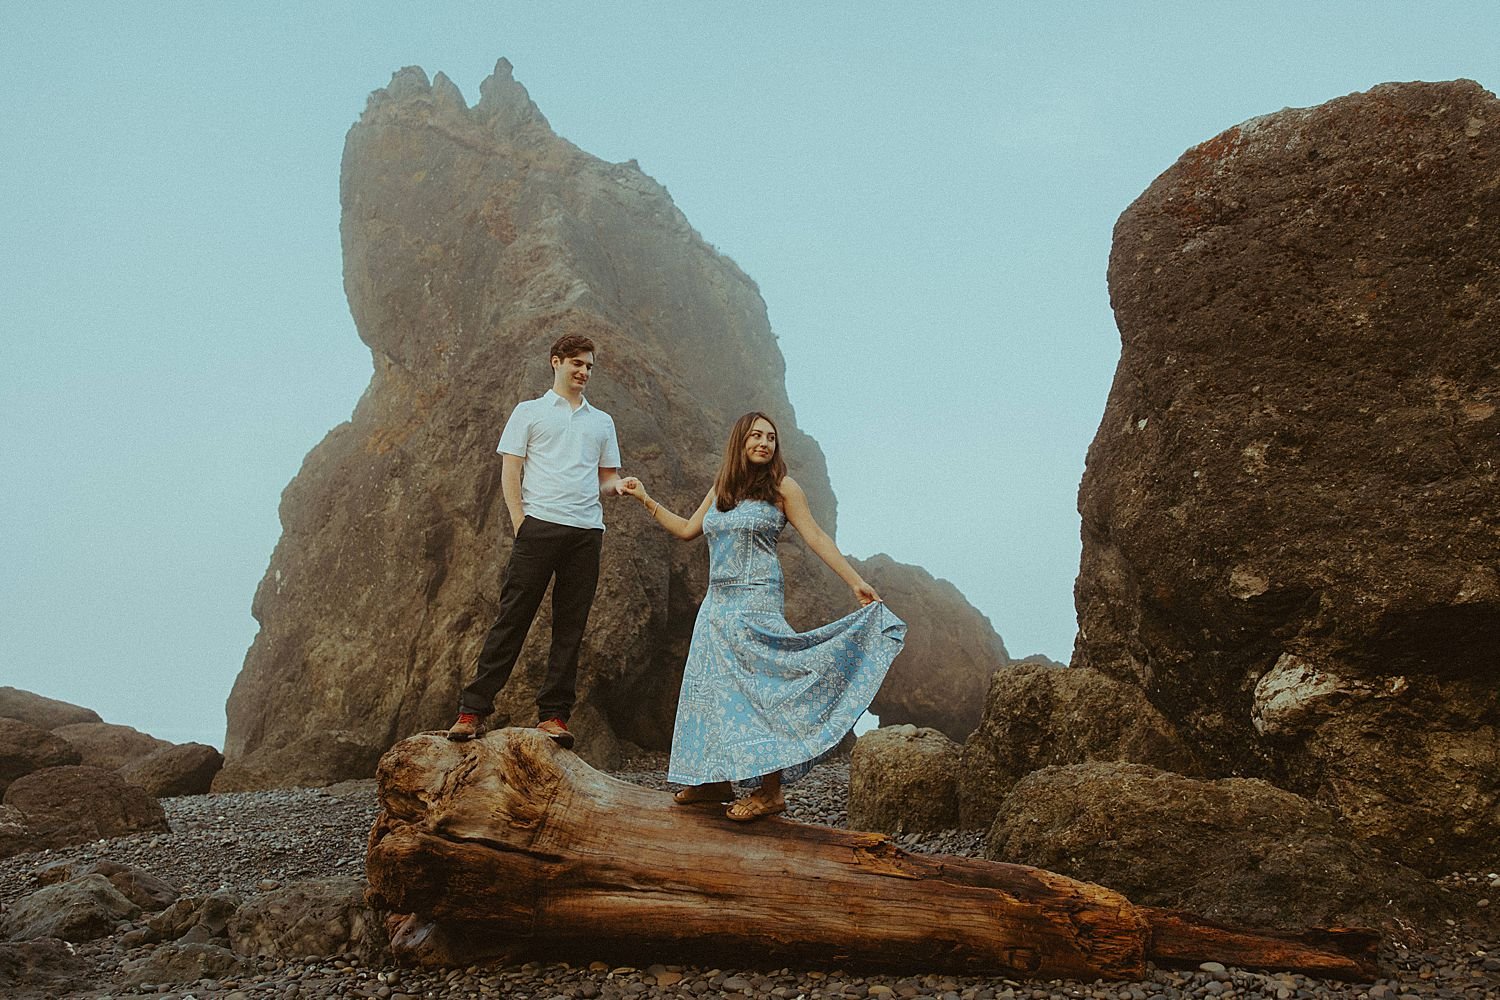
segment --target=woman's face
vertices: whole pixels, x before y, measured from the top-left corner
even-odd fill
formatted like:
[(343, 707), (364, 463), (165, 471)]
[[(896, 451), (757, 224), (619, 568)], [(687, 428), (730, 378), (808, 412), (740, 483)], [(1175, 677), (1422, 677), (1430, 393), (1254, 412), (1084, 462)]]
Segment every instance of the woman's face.
[(775, 454), (777, 446), (777, 434), (771, 423), (763, 418), (757, 418), (745, 438), (745, 453), (747, 460), (753, 464), (765, 464), (770, 462)]

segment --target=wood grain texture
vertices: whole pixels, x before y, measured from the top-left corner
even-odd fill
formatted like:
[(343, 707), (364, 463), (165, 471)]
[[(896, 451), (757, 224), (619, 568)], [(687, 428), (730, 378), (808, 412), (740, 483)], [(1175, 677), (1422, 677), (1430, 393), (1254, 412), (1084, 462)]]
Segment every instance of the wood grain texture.
[[(581, 948), (672, 956), (675, 962), (735, 955), (740, 960), (1000, 973), (1038, 978), (1141, 978), (1153, 938), (1152, 913), (1109, 889), (1035, 868), (955, 857), (907, 854), (883, 836), (773, 819), (737, 825), (714, 806), (676, 807), (667, 794), (617, 780), (598, 772), (533, 729), (503, 729), (464, 744), (426, 733), (398, 743), (382, 759), (379, 772), (380, 813), (371, 832), (367, 863), (371, 903), (393, 913), (393, 947), (407, 960), (433, 964)], [(1189, 959), (1196, 940), (1191, 920), (1175, 914), (1167, 936), (1173, 960)], [(1329, 955), (1312, 961), (1325, 975), (1358, 968), (1347, 956)], [(1236, 955), (1253, 951), (1245, 934)]]

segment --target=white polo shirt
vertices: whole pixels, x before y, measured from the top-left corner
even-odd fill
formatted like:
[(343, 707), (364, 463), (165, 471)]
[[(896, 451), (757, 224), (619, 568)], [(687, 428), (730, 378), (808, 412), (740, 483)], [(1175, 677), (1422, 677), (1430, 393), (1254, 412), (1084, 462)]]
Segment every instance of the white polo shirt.
[(564, 397), (549, 389), (542, 397), (518, 403), (508, 418), (496, 451), (523, 458), (522, 503), (525, 514), (546, 521), (583, 528), (604, 528), (598, 473), (599, 467), (619, 469), (621, 462), (615, 428), (611, 416), (591, 406), (585, 399), (575, 411)]

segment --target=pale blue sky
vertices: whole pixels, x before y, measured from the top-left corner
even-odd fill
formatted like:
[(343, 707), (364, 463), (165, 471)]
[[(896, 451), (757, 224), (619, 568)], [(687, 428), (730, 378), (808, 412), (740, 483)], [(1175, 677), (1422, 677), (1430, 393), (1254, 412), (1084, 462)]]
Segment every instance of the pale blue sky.
[(9, 3), (0, 8), (0, 59), (12, 82), (0, 119), (0, 681), (79, 703), (164, 738), (222, 743), (224, 701), (256, 629), (248, 607), (278, 535), (277, 498), (308, 450), (351, 410), (371, 371), (342, 295), (337, 185), (343, 138), (372, 91), (404, 64), (447, 73), (471, 101), (501, 55), (561, 135), (605, 160), (634, 159), (669, 190), (695, 227), (758, 281), (780, 340), (799, 423), (822, 443), (840, 503), (840, 546), (860, 557), (883, 551), (953, 581), (991, 620), (1013, 653), (1069, 659), (1079, 547), (1075, 492), (1119, 352), (1104, 276), (1117, 214), (1186, 148), (1256, 114), (1315, 104), (1389, 80), (1473, 78), (1492, 89), (1500, 80), (1500, 5), (1492, 3), (850, 3), (685, 4)]

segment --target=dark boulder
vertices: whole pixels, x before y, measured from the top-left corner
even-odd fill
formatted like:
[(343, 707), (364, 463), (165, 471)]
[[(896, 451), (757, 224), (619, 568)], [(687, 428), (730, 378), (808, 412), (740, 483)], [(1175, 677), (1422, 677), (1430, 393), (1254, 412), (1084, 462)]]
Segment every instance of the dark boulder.
[(20, 812), (29, 838), (28, 850), (55, 849), (94, 840), (115, 837), (144, 831), (167, 832), (169, 828), (161, 805), (143, 790), (127, 784), (114, 772), (86, 766), (52, 767), (29, 774), (12, 783), (5, 793), (4, 804)]
[(14, 718), (48, 731), (64, 725), (77, 723), (100, 722), (100, 718), (96, 712), (73, 704), (41, 696), (31, 692), (7, 686), (0, 686), (0, 717)]
[(959, 746), (938, 730), (905, 725), (876, 729), (859, 736), (850, 758), (848, 802), (848, 826), (852, 829), (896, 833), (926, 832), (953, 828), (958, 825), (957, 773), (959, 764)]
[(1018, 780), (1042, 767), (1100, 760), (1137, 762), (1186, 773), (1195, 772), (1195, 762), (1174, 729), (1148, 701), (1140, 689), (1091, 670), (1017, 663), (995, 672), (985, 702), (983, 720), (963, 746), (958, 793), (962, 825), (974, 828), (988, 828), (1001, 802)]
[(52, 1000), (74, 989), (87, 978), (91, 970), (89, 962), (66, 942), (57, 938), (38, 938), (16, 942), (0, 942), (0, 991), (10, 1000)]
[(205, 943), (170, 943), (154, 949), (144, 957), (127, 962), (121, 969), (121, 981), (127, 986), (139, 986), (145, 984), (194, 984), (204, 980), (217, 980), (243, 973), (248, 967), (245, 961), (226, 947)]
[(1500, 485), (1500, 273), (1499, 100), (1473, 82), (1386, 84), (1309, 109), (1289, 109), (1246, 122), (1190, 149), (1125, 211), (1115, 228), (1108, 283), (1122, 344), (1120, 362), (1080, 490), (1083, 550), (1076, 592), (1079, 627), (1073, 662), (1137, 685), (1194, 747), (1212, 773), (1257, 775), (1336, 807), (1359, 836), (1430, 870), (1492, 864), (1500, 823), (1500, 537), (1495, 514)]
[(204, 794), (210, 790), (213, 780), (223, 765), (223, 756), (214, 747), (198, 743), (187, 743), (165, 747), (121, 767), (118, 772), (125, 781), (142, 788), (157, 798)]
[(986, 854), (990, 859), (1031, 865), (1111, 887), (1137, 903), (1190, 911), (1230, 925), (1292, 930), (1315, 926), (1376, 926), (1401, 931), (1402, 920), (1432, 933), (1454, 914), (1454, 906), (1432, 881), (1359, 843), (1330, 810), (1257, 779), (1231, 778), (1209, 781), (1182, 776), (1140, 764), (1097, 762), (1042, 769), (1020, 780), (1003, 801), (987, 839)]
[(47, 767), (77, 764), (81, 761), (78, 751), (65, 739), (35, 725), (13, 718), (0, 717), (0, 796), (11, 782), (22, 775)]
[(0, 804), (0, 858), (8, 857), (28, 852), (32, 849), (32, 835), (24, 814), (18, 809), (8, 805)]
[(177, 889), (167, 882), (141, 869), (107, 859), (92, 862), (76, 861), (61, 861), (41, 869), (34, 878), (39, 885), (53, 885), (95, 874), (104, 876), (120, 893), (145, 912), (158, 912), (175, 902), (179, 895)]
[(55, 885), (44, 887), (16, 901), (0, 918), (0, 935), (13, 941), (41, 938), (57, 938), (71, 942), (87, 941), (106, 936), (114, 932), (119, 924), (139, 916), (141, 909), (119, 892), (104, 875), (92, 874)]
[(289, 884), (245, 902), (229, 921), (228, 934), (233, 950), (240, 955), (285, 958), (354, 954), (366, 959), (384, 953), (388, 943), (383, 921), (364, 900), (368, 886), (362, 877), (328, 877)]
[(231, 891), (223, 891), (201, 896), (181, 897), (148, 919), (143, 927), (128, 933), (131, 946), (174, 941), (185, 943), (228, 943), (228, 923), (243, 902), (239, 895)]
[(160, 740), (128, 726), (101, 722), (71, 724), (59, 727), (54, 732), (65, 739), (77, 749), (84, 765), (111, 770), (115, 770), (157, 751), (172, 746), (168, 741)]

